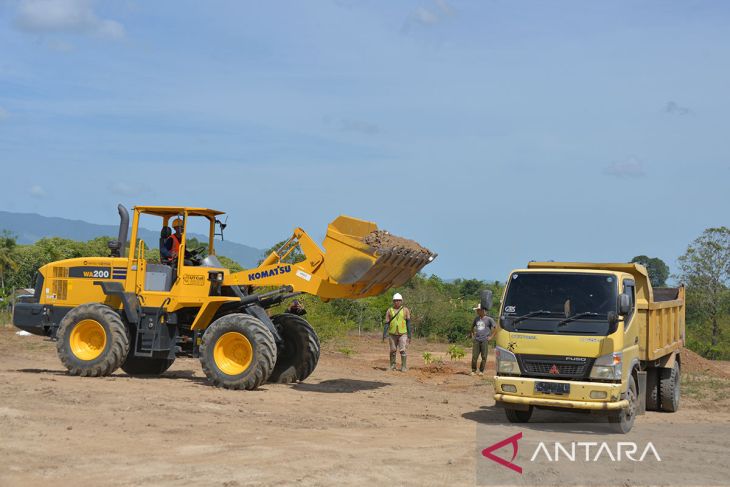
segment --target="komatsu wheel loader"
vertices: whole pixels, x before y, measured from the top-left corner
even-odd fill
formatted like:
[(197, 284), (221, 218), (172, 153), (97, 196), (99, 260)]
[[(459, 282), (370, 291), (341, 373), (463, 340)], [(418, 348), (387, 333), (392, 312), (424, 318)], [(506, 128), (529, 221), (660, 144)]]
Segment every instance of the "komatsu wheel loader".
[[(220, 211), (204, 208), (149, 206), (135, 206), (128, 247), (129, 212), (119, 204), (120, 223), (118, 239), (109, 243), (111, 257), (85, 257), (52, 262), (38, 269), (33, 294), (21, 298), (14, 308), (13, 323), (17, 328), (56, 339), (58, 356), (71, 375), (106, 376), (121, 368), (130, 375), (160, 375), (169, 368), (180, 353), (198, 357), (209, 381), (217, 386), (233, 389), (255, 389), (265, 382), (288, 382), (305, 380), (316, 367), (321, 347), (313, 327), (301, 317), (287, 312), (270, 316), (266, 310), (299, 293), (307, 293), (324, 299), (343, 298), (355, 299), (380, 294), (391, 287), (401, 285), (436, 257), (433, 253), (406, 239), (397, 240), (407, 245), (382, 245), (381, 241), (367, 243), (369, 235), (378, 234), (376, 224), (342, 215), (329, 224), (322, 250), (303, 229), (297, 228), (283, 247), (267, 256), (257, 268), (231, 273), (215, 255), (214, 238), (225, 226), (219, 219)], [(155, 264), (145, 257), (146, 242), (139, 238), (140, 217), (160, 221), (160, 254), (169, 255), (170, 219), (183, 223), (176, 256)], [(195, 219), (208, 230), (208, 246), (186, 249), (188, 228)], [(298, 247), (305, 259), (292, 263), (290, 257)]]

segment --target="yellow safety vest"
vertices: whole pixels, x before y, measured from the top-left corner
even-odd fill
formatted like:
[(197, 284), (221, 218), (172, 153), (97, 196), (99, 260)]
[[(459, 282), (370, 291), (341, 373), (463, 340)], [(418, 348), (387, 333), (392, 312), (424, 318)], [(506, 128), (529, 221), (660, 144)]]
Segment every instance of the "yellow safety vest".
[[(402, 335), (407, 333), (406, 316), (406, 311), (403, 306), (400, 311), (393, 308), (389, 308), (389, 315), (392, 319), (389, 326), (388, 333), (394, 335)], [(398, 313), (397, 315), (394, 313)]]

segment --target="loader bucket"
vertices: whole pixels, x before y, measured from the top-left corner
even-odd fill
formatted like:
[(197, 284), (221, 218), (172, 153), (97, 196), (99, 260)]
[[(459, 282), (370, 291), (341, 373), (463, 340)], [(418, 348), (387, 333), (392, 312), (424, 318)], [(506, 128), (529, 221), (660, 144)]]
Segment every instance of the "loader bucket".
[(345, 216), (340, 216), (329, 224), (323, 245), (326, 251), (325, 268), (330, 277), (340, 284), (350, 284), (359, 290), (358, 294), (367, 294), (374, 286), (381, 292), (391, 287), (401, 285), (417, 273), (427, 264), (434, 259), (436, 255), (412, 241), (393, 236), (386, 232), (380, 231), (375, 223)]

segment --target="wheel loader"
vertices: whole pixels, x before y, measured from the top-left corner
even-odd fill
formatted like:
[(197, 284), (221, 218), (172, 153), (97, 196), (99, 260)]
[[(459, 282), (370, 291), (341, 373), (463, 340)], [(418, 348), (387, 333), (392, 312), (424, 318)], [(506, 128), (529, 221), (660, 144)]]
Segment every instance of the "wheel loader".
[[(298, 227), (280, 249), (271, 253), (255, 268), (230, 273), (215, 255), (215, 236), (222, 235), (225, 224), (219, 219), (223, 212), (205, 208), (154, 206), (134, 206), (129, 242), (129, 212), (119, 204), (120, 226), (117, 240), (109, 241), (110, 257), (83, 257), (52, 262), (40, 268), (35, 276), (34, 293), (19, 299), (14, 308), (13, 324), (20, 329), (56, 339), (58, 356), (71, 375), (106, 376), (120, 368), (131, 376), (158, 376), (170, 367), (178, 355), (199, 357), (204, 373), (213, 385), (231, 389), (255, 389), (265, 382), (289, 382), (305, 380), (315, 369), (321, 348), (314, 328), (303, 317), (290, 313), (270, 314), (266, 310), (303, 292), (328, 300), (336, 298), (356, 299), (379, 294), (406, 281), (436, 257), (421, 246), (386, 246), (367, 243), (367, 236), (379, 231), (374, 223), (345, 216), (337, 217), (328, 227), (322, 248), (303, 230)], [(147, 245), (140, 237), (140, 218), (160, 224), (160, 259), (146, 259)], [(194, 247), (194, 238), (185, 238), (193, 221), (208, 232), (207, 246)], [(179, 227), (177, 252), (170, 252), (171, 220)], [(304, 255), (297, 263), (291, 257)]]

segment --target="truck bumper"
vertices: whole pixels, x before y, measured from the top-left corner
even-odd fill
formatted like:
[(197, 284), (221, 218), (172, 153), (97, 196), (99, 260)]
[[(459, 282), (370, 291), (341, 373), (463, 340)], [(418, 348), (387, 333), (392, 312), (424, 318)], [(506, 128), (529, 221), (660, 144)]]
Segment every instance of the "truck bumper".
[[(628, 400), (621, 398), (622, 384), (575, 381), (565, 381), (519, 377), (495, 376), (495, 394), (494, 398), (497, 403), (525, 406), (551, 407), (567, 409), (600, 410), (611, 411), (623, 409), (629, 406)], [(535, 391), (535, 382), (570, 383), (570, 394), (544, 394)], [(604, 393), (605, 399), (594, 398)], [(507, 389), (515, 392), (507, 392), (503, 386)], [(590, 397), (593, 392), (595, 397)]]

